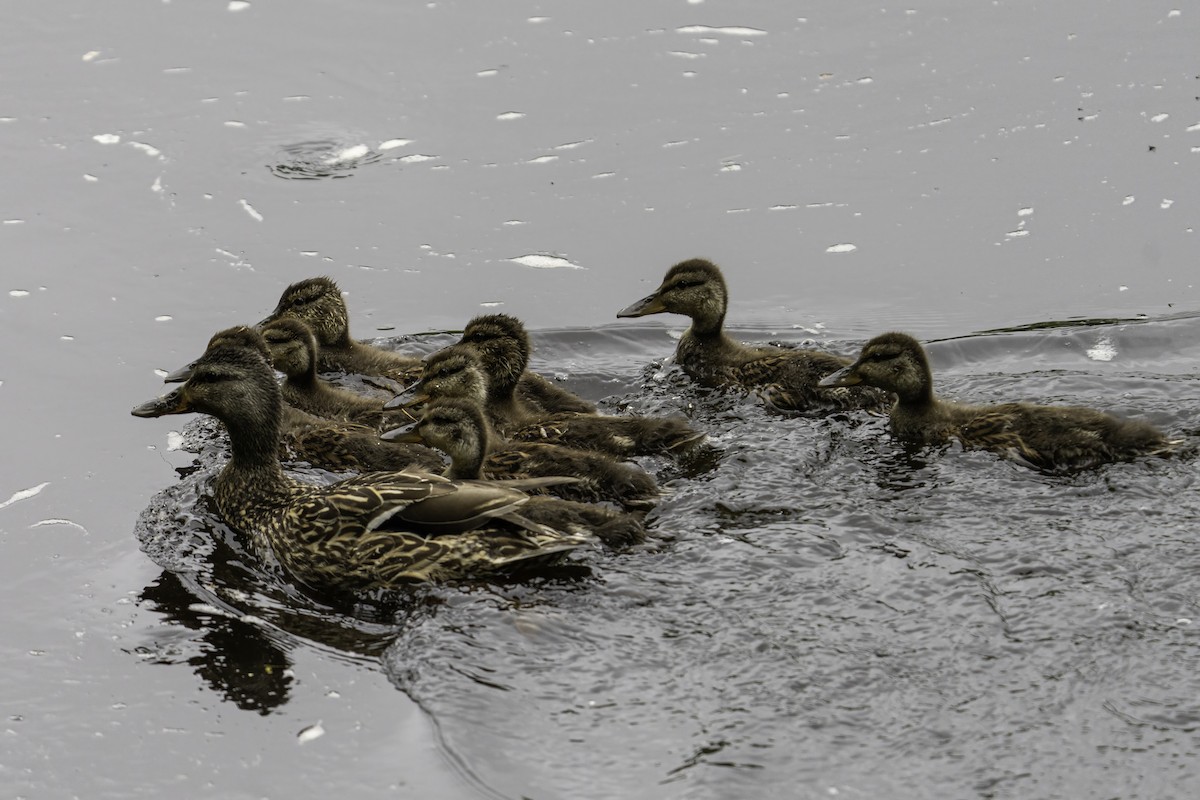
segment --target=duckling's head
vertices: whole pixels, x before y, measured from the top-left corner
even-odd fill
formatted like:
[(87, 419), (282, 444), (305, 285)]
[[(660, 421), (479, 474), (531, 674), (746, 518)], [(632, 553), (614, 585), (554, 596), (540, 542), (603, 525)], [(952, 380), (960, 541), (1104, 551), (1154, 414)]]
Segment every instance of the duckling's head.
[(818, 385), (825, 387), (850, 386), (864, 384), (894, 393), (903, 404), (932, 400), (932, 377), (925, 352), (918, 341), (907, 334), (892, 332), (875, 337), (864, 346), (858, 359), (852, 364), (822, 379)]
[(331, 278), (320, 276), (294, 283), (285, 289), (275, 310), (257, 325), (260, 329), (268, 323), (278, 319), (288, 317), (301, 320), (310, 327), (321, 347), (334, 347), (346, 345), (350, 339), (347, 309), (339, 287)]
[(280, 391), (273, 372), (261, 352), (257, 349), (218, 343), (193, 363), (191, 375), (181, 387), (166, 395), (138, 406), (132, 412), (135, 416), (150, 417), (197, 412), (213, 415), (232, 427), (253, 430), (269, 431), (277, 424), (281, 399)]
[(481, 363), (490, 380), (499, 387), (514, 387), (527, 367), (532, 347), (530, 338), (522, 322), (511, 315), (501, 314), (475, 316), (466, 326), (458, 344), (473, 349), (479, 354)]
[(728, 302), (728, 290), (720, 269), (710, 261), (700, 258), (683, 261), (673, 266), (667, 273), (658, 289), (652, 294), (617, 312), (617, 317), (638, 317), (660, 313), (675, 313), (691, 317), (697, 328), (719, 330), (723, 322)]
[(473, 350), (455, 345), (442, 349), (430, 355), (424, 360), (422, 378), (417, 385), (419, 393), (431, 400), (451, 398), (462, 399), (479, 404), (484, 403), (487, 396), (488, 382), (479, 357)]
[(318, 349), (316, 338), (309, 327), (299, 319), (284, 317), (265, 324), (262, 329), (261, 336), (269, 352), (269, 359), (276, 369), (282, 372), (290, 378), (300, 378), (311, 375), (315, 375)]
[(445, 452), (455, 464), (476, 464), (480, 461), (488, 446), (488, 426), (481, 404), (464, 398), (448, 398), (444, 397), (430, 402), (426, 407), (419, 421), (405, 429), (405, 433), (386, 437), (398, 441), (425, 444)]
[[(263, 338), (256, 329), (248, 326), (241, 325), (219, 331), (211, 337), (206, 348), (206, 353), (216, 347), (223, 346), (253, 350), (261, 354), (264, 359), (270, 360), (270, 356)], [(170, 373), (163, 379), (164, 383), (182, 383), (190, 377), (195, 366), (201, 360), (197, 358), (188, 364)]]

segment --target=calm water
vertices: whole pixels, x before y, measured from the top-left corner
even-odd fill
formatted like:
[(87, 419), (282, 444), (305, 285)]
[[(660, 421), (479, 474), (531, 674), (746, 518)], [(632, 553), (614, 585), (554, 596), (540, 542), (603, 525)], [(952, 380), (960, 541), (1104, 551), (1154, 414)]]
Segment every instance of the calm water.
[[(941, 392), (960, 399), (1071, 402), (1145, 416), (1194, 444), (1200, 429), (1195, 271), (1200, 123), (1199, 17), (1184, 4), (1071, 2), (800, 7), (784, 2), (458, 3), (75, 3), (12, 10), (1, 56), (0, 141), (9, 155), (1, 217), (4, 451), (0, 458), (0, 639), (0, 778), (15, 797), (283, 797), (333, 791), (365, 797), (1192, 797), (1200, 788), (1199, 565), (1193, 541), (1200, 512), (1193, 457), (1122, 464), (1071, 477), (1047, 477), (975, 452), (903, 452), (876, 418), (782, 418), (740, 399), (699, 393), (666, 362), (682, 319), (618, 324), (614, 311), (647, 293), (673, 261), (702, 254), (725, 266), (734, 293), (730, 319), (745, 340), (808, 340), (849, 354), (876, 331), (900, 327), (928, 340)], [(654, 541), (641, 552), (589, 555), (591, 579), (416, 590), (388, 608), (326, 608), (264, 572), (210, 512), (205, 485), (224, 452), (211, 425), (132, 419), (128, 409), (162, 390), (158, 373), (192, 358), (215, 329), (263, 317), (287, 282), (322, 272), (346, 288), (356, 334), (377, 337), (450, 329), (490, 307), (520, 315), (536, 333), (537, 365), (615, 410), (686, 413), (711, 433), (712, 453), (689, 464), (647, 463), (673, 491), (653, 516)], [(1036, 328), (1042, 320), (1110, 321)]]

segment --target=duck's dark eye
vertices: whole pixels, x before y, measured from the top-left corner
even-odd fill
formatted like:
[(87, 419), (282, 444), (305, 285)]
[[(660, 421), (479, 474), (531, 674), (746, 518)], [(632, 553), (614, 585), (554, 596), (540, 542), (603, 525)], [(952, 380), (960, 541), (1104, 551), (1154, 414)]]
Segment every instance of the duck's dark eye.
[(193, 384), (202, 384), (213, 383), (228, 379), (227, 375), (221, 373), (205, 372), (198, 372), (191, 375), (190, 382)]
[(870, 353), (867, 357), (869, 361), (879, 362), (889, 360), (895, 357), (896, 354), (888, 352), (879, 351)]

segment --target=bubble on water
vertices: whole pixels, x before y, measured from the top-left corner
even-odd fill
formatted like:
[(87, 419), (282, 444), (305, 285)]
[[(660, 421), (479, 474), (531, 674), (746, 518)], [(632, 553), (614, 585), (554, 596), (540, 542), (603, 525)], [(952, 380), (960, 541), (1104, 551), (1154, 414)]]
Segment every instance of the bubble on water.
[(509, 111), (497, 115), (496, 119), (502, 121), (507, 121), (521, 119), (527, 115), (523, 112)]
[(559, 268), (574, 269), (586, 269), (562, 257), (545, 254), (529, 254), (508, 259), (510, 261), (529, 267), (537, 269), (555, 269)]
[(121, 139), (120, 135), (114, 134), (100, 134), (92, 136), (93, 140), (101, 144), (107, 145), (120, 143)]
[(848, 243), (844, 243), (840, 244), (837, 244), (827, 247), (826, 252), (829, 253), (843, 253), (852, 252), (858, 249), (856, 245)]

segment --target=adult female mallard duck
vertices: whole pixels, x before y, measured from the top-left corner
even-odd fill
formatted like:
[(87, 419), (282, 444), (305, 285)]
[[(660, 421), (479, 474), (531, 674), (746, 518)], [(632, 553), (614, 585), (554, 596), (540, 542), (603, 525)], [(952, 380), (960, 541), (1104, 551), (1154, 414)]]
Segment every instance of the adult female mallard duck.
[(848, 364), (850, 360), (825, 352), (769, 346), (751, 347), (736, 341), (724, 333), (723, 326), (728, 304), (727, 284), (719, 268), (708, 260), (696, 258), (672, 266), (655, 292), (617, 312), (618, 319), (662, 313), (674, 313), (691, 317), (692, 323), (680, 338), (676, 351), (676, 361), (694, 381), (709, 387), (733, 387), (759, 392), (771, 406), (788, 411), (849, 408), (884, 409), (888, 400), (886, 394), (876, 389), (862, 387), (851, 389), (818, 386), (822, 377)]
[(415, 380), (415, 373), (420, 367), (420, 358), (388, 351), (353, 339), (350, 334), (347, 308), (338, 285), (328, 277), (320, 276), (293, 283), (284, 290), (274, 311), (257, 325), (260, 329), (272, 321), (284, 318), (294, 318), (306, 323), (314, 334), (319, 345), (318, 367), (322, 372), (334, 371), (388, 377), (407, 384)]
[(384, 407), (415, 406), (432, 398), (445, 397), (468, 398), (483, 404), (491, 423), (502, 436), (517, 442), (549, 442), (586, 451), (595, 451), (623, 459), (641, 455), (678, 455), (706, 435), (693, 429), (683, 419), (572, 413), (538, 414), (523, 403), (515, 394), (515, 383), (523, 368), (519, 350), (505, 350), (488, 367), (473, 350), (462, 345), (454, 345), (426, 357), (422, 380)]
[(517, 373), (516, 395), (526, 405), (538, 412), (555, 413), (559, 412), (596, 413), (597, 407), (527, 368), (532, 351), (532, 342), (522, 322), (515, 317), (504, 314), (489, 314), (475, 317), (468, 322), (458, 343), (475, 349), (485, 364), (513, 358), (523, 365)]
[(455, 479), (567, 476), (578, 478), (577, 482), (551, 487), (547, 491), (566, 499), (585, 502), (613, 501), (628, 509), (649, 510), (658, 498), (659, 491), (653, 477), (637, 466), (619, 462), (606, 455), (540, 442), (506, 442), (495, 434), (477, 398), (463, 397), (441, 397), (426, 404), (419, 422), (384, 434), (384, 438), (402, 442), (421, 443), (437, 448), (451, 457), (451, 463), (446, 475)]
[(384, 412), (383, 401), (365, 397), (335, 386), (320, 378), (317, 373), (317, 359), (319, 348), (313, 333), (305, 323), (297, 319), (285, 317), (262, 325), (261, 334), (268, 349), (271, 363), (287, 377), (281, 389), (283, 398), (289, 405), (319, 417), (356, 423), (367, 426), (379, 431), (413, 421), (412, 416), (404, 412)]
[(134, 416), (148, 417), (195, 412), (211, 414), (223, 422), (229, 433), (233, 456), (214, 481), (216, 506), (226, 523), (248, 535), (259, 552), (272, 554), (293, 578), (316, 589), (340, 591), (393, 587), (407, 581), (444, 579), (491, 574), (550, 559), (589, 543), (588, 537), (566, 534), (522, 518), (519, 512), (530, 498), (512, 484), (454, 480), (415, 471), (372, 473), (324, 486), (304, 484), (285, 475), (276, 457), (283, 403), (271, 369), (259, 353), (242, 348), (211, 348), (196, 364), (192, 376), (178, 390), (133, 409)]
[[(378, 426), (373, 427), (319, 417), (285, 403), (282, 410), (280, 450), (284, 457), (290, 460), (304, 461), (321, 468), (336, 471), (387, 471), (411, 468), (440, 470), (445, 465), (442, 457), (435, 451), (425, 446), (383, 441), (378, 438)], [(210, 339), (205, 352), (218, 347), (238, 348), (257, 353), (270, 362), (271, 354), (260, 331), (247, 326), (236, 326), (217, 332)], [(167, 376), (164, 381), (170, 383), (187, 381), (203, 356)]]
[(933, 390), (932, 374), (923, 347), (909, 335), (894, 332), (877, 336), (864, 346), (858, 360), (821, 380), (823, 386), (841, 387), (863, 384), (894, 393), (897, 399), (889, 414), (892, 428), (897, 437), (922, 444), (941, 444), (956, 438), (965, 448), (989, 450), (1044, 470), (1081, 469), (1107, 462), (1129, 460), (1142, 455), (1163, 455), (1174, 447), (1159, 430), (1145, 421), (1124, 420), (1090, 408), (1045, 406), (1018, 402), (984, 406), (965, 405), (938, 399)]
[[(446, 475), (452, 479), (517, 478), (540, 476), (568, 476), (581, 478), (579, 482), (549, 488), (558, 498), (536, 497), (522, 510), (525, 517), (560, 530), (591, 532), (608, 546), (619, 547), (644, 541), (645, 533), (640, 516), (592, 505), (592, 501), (605, 498), (634, 468), (590, 454), (546, 444), (528, 443), (492, 448), (493, 435), (482, 408), (477, 403), (461, 399), (440, 399), (429, 403), (418, 422), (405, 429), (387, 434), (400, 440), (435, 447), (450, 455), (451, 465)], [(655, 489), (652, 478), (642, 472), (651, 490)]]

